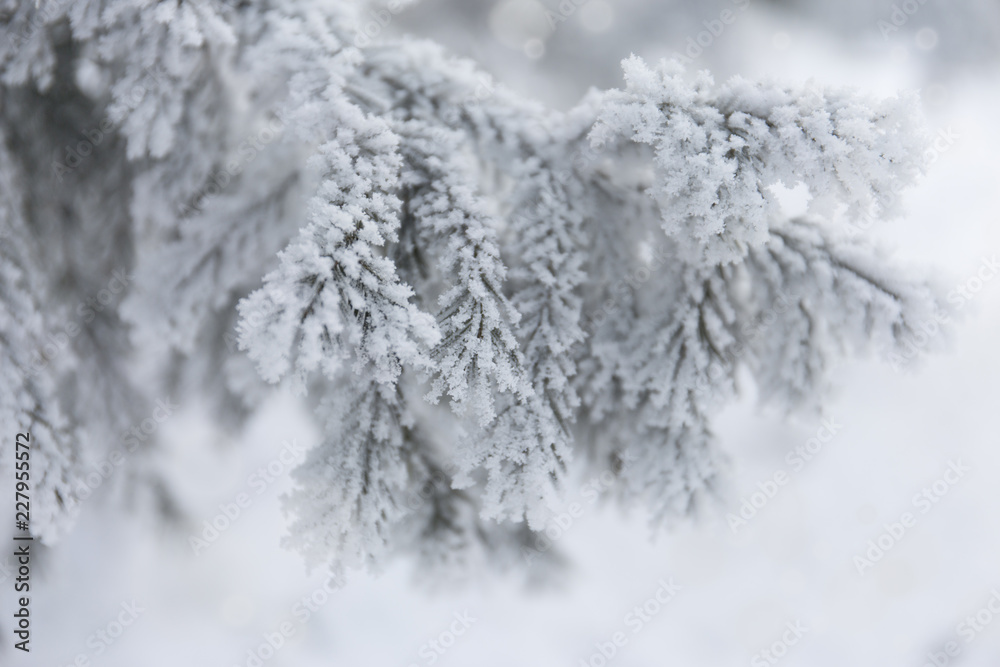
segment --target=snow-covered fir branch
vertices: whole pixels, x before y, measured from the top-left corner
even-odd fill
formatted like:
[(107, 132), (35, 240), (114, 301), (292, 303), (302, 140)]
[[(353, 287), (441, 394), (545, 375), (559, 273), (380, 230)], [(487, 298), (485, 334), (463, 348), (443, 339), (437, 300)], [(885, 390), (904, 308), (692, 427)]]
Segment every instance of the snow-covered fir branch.
[[(293, 518), (288, 543), (337, 574), (400, 552), (414, 552), (426, 568), (486, 561), (510, 566), (543, 523), (575, 466), (615, 471), (619, 499), (644, 505), (657, 524), (692, 511), (724, 484), (727, 453), (712, 437), (712, 415), (737, 392), (736, 369), (748, 367), (766, 399), (790, 409), (821, 397), (833, 358), (905, 340), (941, 301), (924, 279), (899, 272), (867, 241), (838, 237), (831, 219), (899, 216), (897, 194), (920, 176), (925, 137), (911, 96), (877, 100), (854, 91), (688, 74), (676, 64), (624, 60), (624, 88), (592, 92), (566, 113), (526, 101), (435, 44), (405, 38), (354, 45), (355, 4), (328, 0), (231, 3), (136, 0), (8, 1), (0, 5), (0, 369), (2, 422), (36, 434), (44, 473), (38, 534), (53, 541), (68, 514), (82, 462), (102, 456), (163, 391), (205, 401), (235, 429), (265, 400), (267, 383), (290, 385), (313, 404), (325, 438), (301, 466), (286, 506)], [(52, 354), (46, 348), (54, 328), (106, 284), (121, 260), (127, 283)], [(805, 217), (788, 220), (774, 187), (801, 184), (812, 196)], [(142, 450), (164, 446), (151, 437)]]

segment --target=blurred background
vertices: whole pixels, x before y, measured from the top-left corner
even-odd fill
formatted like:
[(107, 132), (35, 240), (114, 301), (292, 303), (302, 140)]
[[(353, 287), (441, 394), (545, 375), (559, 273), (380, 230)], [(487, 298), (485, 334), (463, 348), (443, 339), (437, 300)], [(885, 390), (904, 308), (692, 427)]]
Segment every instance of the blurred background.
[[(179, 489), (191, 525), (155, 528), (100, 496), (85, 504), (78, 526), (33, 569), (42, 582), (34, 600), (33, 665), (170, 666), (367, 666), (458, 665), (478, 667), (803, 665), (811, 667), (1000, 666), (1000, 612), (1000, 565), (1000, 351), (1000, 281), (987, 270), (1000, 250), (1000, 122), (1000, 3), (993, 1), (774, 0), (668, 1), (640, 0), (427, 0), (372, 7), (377, 33), (427, 36), (478, 62), (502, 84), (558, 108), (568, 108), (591, 88), (619, 86), (621, 60), (633, 53), (649, 60), (681, 56), (690, 70), (709, 69), (719, 81), (734, 75), (853, 87), (880, 94), (919, 89), (929, 126), (940, 138), (921, 186), (906, 194), (906, 218), (864, 230), (911, 263), (934, 267), (948, 284), (964, 288), (962, 319), (947, 326), (951, 349), (898, 370), (879, 358), (852, 362), (837, 370), (835, 392), (825, 404), (826, 418), (787, 417), (757, 409), (752, 382), (718, 422), (720, 440), (732, 459), (731, 496), (699, 518), (653, 534), (643, 515), (589, 503), (579, 488), (570, 488), (567, 501), (580, 501), (584, 513), (556, 532), (554, 544), (570, 558), (565, 575), (526, 585), (522, 577), (489, 573), (446, 590), (423, 581), (403, 559), (376, 575), (356, 574), (342, 590), (327, 592), (322, 572), (306, 573), (298, 555), (279, 547), (286, 526), (277, 499), (288, 486), (289, 455), (318, 441), (308, 413), (289, 397), (277, 395), (237, 443), (194, 407), (186, 406), (160, 426), (174, 444), (162, 465)], [(207, 547), (193, 547), (188, 540), (244, 492), (251, 501)], [(728, 518), (781, 471), (788, 480), (741, 525)], [(821, 435), (827, 440), (808, 460), (791, 452)], [(915, 518), (900, 537), (896, 525), (905, 511)], [(0, 559), (0, 577), (11, 577), (10, 560)], [(680, 588), (669, 598), (661, 581)]]

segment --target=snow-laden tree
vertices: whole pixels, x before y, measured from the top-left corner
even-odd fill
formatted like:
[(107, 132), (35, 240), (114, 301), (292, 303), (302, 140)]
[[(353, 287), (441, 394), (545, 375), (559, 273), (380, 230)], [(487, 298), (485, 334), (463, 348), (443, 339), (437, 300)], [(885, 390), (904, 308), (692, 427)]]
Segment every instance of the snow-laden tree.
[[(313, 404), (325, 437), (296, 472), (289, 543), (336, 573), (410, 550), (428, 567), (465, 567), (474, 561), (521, 562), (575, 467), (616, 476), (611, 495), (648, 507), (657, 523), (689, 512), (721, 487), (726, 458), (712, 437), (711, 416), (735, 392), (738, 369), (750, 369), (766, 400), (788, 409), (811, 405), (819, 395), (835, 355), (903, 344), (936, 312), (938, 300), (926, 281), (904, 275), (863, 239), (841, 236), (833, 220), (899, 216), (899, 193), (920, 174), (924, 141), (913, 97), (873, 100), (857, 92), (736, 79), (721, 84), (668, 63), (651, 66), (634, 57), (624, 61), (625, 87), (591, 94), (568, 112), (551, 111), (517, 97), (473, 66), (424, 41), (356, 39), (365, 18), (353, 4), (323, 0), (229, 3), (134, 0), (4, 0), (0, 6), (0, 259), (0, 406), (5, 432), (0, 456), (8, 466), (14, 430), (32, 430), (41, 477), (33, 530), (51, 542), (78, 502), (79, 479), (121, 443), (133, 444), (121, 478), (134, 493), (148, 488), (167, 511), (171, 496), (151, 462), (157, 439), (130, 436), (159, 399), (209, 406), (228, 428), (237, 429), (278, 384)], [(812, 196), (806, 217), (788, 219), (773, 186), (805, 184)]]

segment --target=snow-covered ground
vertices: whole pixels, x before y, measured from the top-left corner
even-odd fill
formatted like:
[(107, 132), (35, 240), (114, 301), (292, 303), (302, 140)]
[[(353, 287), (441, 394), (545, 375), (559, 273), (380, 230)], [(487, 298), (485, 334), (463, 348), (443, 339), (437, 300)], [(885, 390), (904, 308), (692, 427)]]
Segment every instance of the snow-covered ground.
[[(181, 498), (191, 516), (210, 519), (244, 492), (251, 501), (213, 543), (194, 556), (186, 529), (152, 531), (141, 518), (92, 502), (44, 567), (45, 582), (33, 601), (35, 635), (29, 664), (149, 667), (262, 665), (371, 667), (425, 665), (492, 667), (789, 665), (821, 667), (951, 664), (990, 667), (1000, 664), (1000, 612), (1000, 584), (1000, 452), (996, 417), (1000, 402), (1000, 278), (980, 269), (1000, 255), (999, 78), (953, 72), (930, 80), (914, 64), (915, 44), (878, 45), (864, 52), (827, 35), (758, 12), (733, 25), (725, 41), (731, 67), (720, 72), (853, 85), (883, 93), (923, 87), (930, 126), (954, 138), (918, 190), (908, 193), (909, 215), (870, 230), (911, 262), (940, 267), (946, 283), (976, 291), (961, 311), (965, 321), (951, 325), (952, 347), (901, 373), (876, 359), (848, 363), (836, 374), (836, 392), (823, 406), (834, 427), (821, 431), (823, 417), (807, 416), (789, 419), (756, 408), (752, 389), (719, 419), (719, 438), (734, 461), (731, 499), (698, 521), (683, 523), (653, 539), (641, 513), (622, 515), (615, 507), (588, 506), (557, 542), (573, 560), (565, 582), (548, 590), (526, 590), (516, 578), (487, 575), (459, 590), (427, 590), (403, 560), (377, 576), (357, 575), (341, 591), (325, 592), (321, 571), (306, 576), (299, 556), (278, 546), (285, 525), (277, 500), (289, 481), (284, 468), (270, 484), (247, 482), (257, 468), (279, 460), (285, 441), (309, 445), (318, 439), (305, 410), (278, 396), (241, 442), (219, 447), (220, 434), (190, 411), (163, 427), (178, 445), (169, 472), (188, 491)], [(727, 518), (761, 486), (776, 492), (734, 533)], [(820, 436), (828, 443), (801, 465), (785, 454)], [(886, 553), (870, 566), (859, 561), (880, 538)], [(132, 623), (107, 646), (95, 632), (116, 633), (120, 615)], [(278, 650), (258, 650), (285, 628)], [(661, 581), (680, 587), (674, 596)]]

